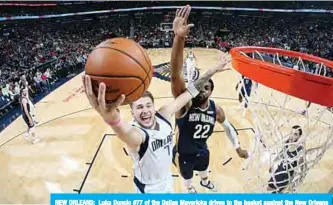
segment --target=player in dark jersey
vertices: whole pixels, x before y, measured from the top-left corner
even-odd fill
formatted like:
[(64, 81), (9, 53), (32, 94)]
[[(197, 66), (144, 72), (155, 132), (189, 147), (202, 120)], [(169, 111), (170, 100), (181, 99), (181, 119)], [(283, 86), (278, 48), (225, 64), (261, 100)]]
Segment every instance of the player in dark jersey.
[[(192, 184), (193, 171), (197, 169), (201, 178), (200, 184), (204, 187), (216, 192), (216, 187), (208, 178), (209, 152), (206, 142), (213, 132), (215, 124), (218, 122), (223, 125), (228, 137), (230, 138), (240, 157), (244, 158), (248, 158), (248, 153), (240, 148), (237, 137), (236, 131), (226, 118), (223, 109), (212, 101), (209, 98), (214, 88), (214, 84), (212, 80), (209, 80), (204, 86), (199, 95), (183, 107), (180, 111), (176, 113), (176, 125), (178, 129), (178, 138), (177, 143), (174, 148), (174, 163), (180, 170), (181, 175), (185, 179), (185, 183), (189, 193), (196, 193), (196, 191)], [(182, 75), (183, 54), (185, 38), (190, 29), (193, 25), (191, 24), (187, 25), (187, 21), (191, 8), (190, 6), (186, 6), (176, 12), (176, 17), (173, 23), (173, 28), (175, 35), (171, 57), (171, 81), (172, 93), (175, 99), (186, 89), (184, 79)], [(224, 66), (228, 63), (223, 59), (221, 63)]]
[(242, 76), (242, 80), (240, 80), (237, 84), (235, 89), (238, 90), (239, 84), (241, 84), (241, 87), (239, 93), (239, 102), (241, 103), (243, 102), (243, 98), (245, 98), (245, 100), (244, 107), (247, 108), (248, 106), (248, 97), (250, 97), (252, 89), (253, 82), (252, 81), (252, 80), (244, 76)]
[[(273, 164), (280, 161), (280, 162), (276, 169), (269, 180), (267, 190), (273, 193), (280, 193), (284, 191), (290, 183), (298, 170), (298, 166), (302, 172), (305, 168), (304, 157), (305, 151), (303, 143), (297, 143), (301, 137), (303, 132), (300, 126), (296, 125), (292, 127), (292, 132), (288, 140), (284, 143), (286, 144), (280, 152), (275, 159)], [(272, 168), (270, 168), (269, 172), (272, 173)]]
[[(177, 150), (179, 154), (186, 155), (193, 155), (199, 153), (203, 150), (206, 151), (207, 146), (206, 142), (208, 138), (212, 135), (215, 125), (217, 113), (215, 102), (209, 99), (207, 104), (205, 101), (206, 110), (201, 108), (201, 99), (205, 99), (203, 92), (202, 90), (199, 95), (202, 96), (195, 98), (192, 102), (192, 106), (189, 107), (182, 117), (176, 119), (176, 123), (178, 130), (178, 136), (186, 136), (184, 137), (179, 137), (177, 143)], [(210, 78), (209, 83), (205, 84), (205, 89), (209, 92), (213, 90), (214, 85), (212, 80)]]
[(32, 103), (28, 97), (28, 90), (27, 88), (21, 90), (21, 97), (20, 101), (21, 103), (22, 117), (28, 127), (26, 135), (24, 137), (29, 141), (34, 144), (40, 141), (41, 140), (37, 138), (35, 132), (35, 123), (34, 118), (31, 113), (33, 104)]

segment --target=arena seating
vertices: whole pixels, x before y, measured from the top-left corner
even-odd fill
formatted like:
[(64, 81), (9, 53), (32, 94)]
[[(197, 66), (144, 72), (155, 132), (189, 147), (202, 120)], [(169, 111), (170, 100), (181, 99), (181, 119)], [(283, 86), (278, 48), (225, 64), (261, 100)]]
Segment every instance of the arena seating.
[[(12, 119), (13, 110), (18, 110), (18, 103), (14, 96), (20, 94), (15, 85), (20, 81), (21, 76), (25, 75), (32, 93), (34, 97), (44, 95), (51, 91), (57, 83), (61, 82), (83, 68), (84, 62), (92, 49), (100, 42), (106, 39), (118, 36), (132, 38), (146, 48), (172, 47), (173, 32), (160, 31), (161, 23), (172, 23), (174, 11), (163, 11), (116, 13), (94, 15), (20, 21), (9, 21), (2, 24), (0, 43), (0, 130), (8, 124), (7, 119)], [(206, 12), (202, 10), (194, 10), (188, 22), (194, 22), (195, 26), (188, 38), (186, 45), (192, 47), (216, 48), (227, 52), (231, 48), (237, 46), (256, 46), (275, 47), (304, 52), (333, 60), (333, 29), (330, 25), (330, 14), (315, 15), (301, 14), (275, 14), (236, 12)], [(117, 8), (147, 6), (147, 2), (137, 2), (132, 5), (121, 3), (95, 3), (58, 5), (46, 8), (24, 7), (12, 7), (6, 6), (0, 7), (0, 13), (7, 16), (14, 15), (37, 15), (105, 9)], [(291, 2), (289, 6), (296, 8), (324, 8), (328, 9), (330, 5), (322, 3)], [(260, 3), (251, 4), (243, 2), (225, 2), (226, 6), (259, 6)], [(280, 2), (263, 2), (262, 6), (269, 8), (275, 6)], [(153, 6), (169, 5), (169, 2), (149, 2)], [(214, 6), (218, 3), (195, 2), (192, 4)]]

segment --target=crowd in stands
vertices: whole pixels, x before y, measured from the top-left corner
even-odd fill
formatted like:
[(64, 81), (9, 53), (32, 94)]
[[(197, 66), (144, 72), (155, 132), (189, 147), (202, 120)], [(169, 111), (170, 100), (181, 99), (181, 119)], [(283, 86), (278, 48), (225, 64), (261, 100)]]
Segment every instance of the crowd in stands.
[[(9, 104), (18, 103), (20, 91), (20, 82), (26, 80), (32, 95), (48, 91), (51, 84), (62, 78), (72, 74), (75, 69), (82, 68), (90, 52), (97, 44), (106, 39), (117, 36), (132, 38), (146, 48), (167, 47), (172, 47), (173, 32), (161, 30), (161, 23), (169, 23), (169, 30), (173, 19), (172, 12), (168, 12), (169, 17), (163, 12), (156, 14), (144, 12), (139, 15), (119, 13), (104, 17), (95, 16), (54, 19), (36, 20), (27, 22), (22, 21), (6, 25), (7, 29), (0, 30), (0, 109)], [(284, 16), (262, 18), (222, 15), (214, 16), (214, 12), (210, 17), (198, 11), (191, 14), (189, 22), (194, 22), (195, 26), (189, 35), (186, 44), (192, 47), (198, 47), (217, 48), (227, 52), (231, 48), (237, 46), (254, 46), (275, 47), (303, 52), (333, 60), (333, 28), (330, 23), (320, 18), (303, 18), (284, 18)], [(154, 5), (163, 5), (167, 2), (153, 2)], [(127, 6), (123, 3), (116, 4), (118, 8)], [(144, 5), (144, 2), (137, 2), (134, 6)], [(299, 4), (291, 2), (295, 8)], [(103, 4), (94, 4), (97, 8)], [(89, 7), (89, 11), (95, 9)], [(227, 2), (231, 5), (236, 3)], [(52, 13), (53, 9), (47, 10)], [(79, 8), (84, 8), (82, 4)], [(72, 9), (77, 8), (72, 5)]]
[[(275, 18), (271, 19), (259, 18), (244, 18), (237, 21), (224, 21), (223, 23), (226, 28), (230, 29), (230, 33), (221, 37), (217, 37), (216, 42), (221, 50), (228, 51), (231, 47), (247, 46), (272, 47), (296, 51), (313, 55), (328, 59), (333, 61), (333, 27), (331, 26), (331, 22), (324, 22), (320, 19), (314, 19), (300, 23), (299, 19), (282, 19)], [(280, 58), (293, 66), (292, 67), (314, 73), (318, 73), (319, 65), (309, 62), (304, 61), (304, 66), (300, 64), (296, 66), (298, 59), (292, 58)], [(332, 77), (332, 70), (326, 67), (324, 71), (320, 73)]]
[[(227, 28), (231, 30), (230, 34), (222, 38), (221, 41), (228, 43), (223, 45), (232, 47), (248, 45), (252, 46), (277, 47), (308, 53), (326, 58), (333, 59), (333, 44), (332, 40), (333, 34), (333, 29), (330, 21), (329, 23), (321, 22), (320, 19), (307, 22), (299, 23), (299, 19), (258, 19), (253, 18), (249, 19), (242, 19), (238, 21), (230, 22), (227, 21), (223, 22)], [(247, 24), (251, 26), (243, 26)]]

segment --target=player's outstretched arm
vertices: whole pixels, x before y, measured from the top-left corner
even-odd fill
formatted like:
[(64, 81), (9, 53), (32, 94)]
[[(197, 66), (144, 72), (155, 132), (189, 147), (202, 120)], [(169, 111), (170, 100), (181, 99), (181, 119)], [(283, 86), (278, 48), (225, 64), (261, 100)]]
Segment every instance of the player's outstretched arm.
[(144, 136), (142, 132), (121, 119), (120, 114), (118, 107), (123, 103), (125, 99), (125, 95), (121, 95), (115, 103), (111, 104), (105, 104), (105, 94), (106, 86), (104, 83), (100, 83), (99, 88), (98, 97), (95, 96), (92, 90), (91, 80), (89, 76), (85, 75), (83, 78), (83, 84), (85, 88), (85, 92), (91, 105), (103, 118), (106, 123), (109, 124), (117, 136), (131, 148), (136, 149), (142, 144), (144, 140)]
[(222, 59), (220, 63), (217, 66), (210, 69), (202, 76), (199, 79), (188, 86), (186, 91), (184, 92), (179, 96), (172, 102), (160, 108), (159, 112), (167, 119), (170, 120), (172, 116), (187, 104), (190, 100), (198, 95), (200, 90), (201, 90), (206, 82), (215, 74), (219, 72), (223, 72), (231, 69), (225, 67), (228, 62), (224, 59)]
[(248, 153), (246, 150), (242, 150), (239, 144), (239, 140), (238, 139), (237, 134), (234, 128), (231, 124), (226, 117), (224, 112), (222, 108), (220, 106), (216, 105), (216, 114), (217, 112), (216, 120), (223, 126), (226, 133), (228, 137), (240, 158), (248, 158)]
[(194, 26), (193, 24), (187, 24), (187, 20), (191, 10), (191, 6), (187, 5), (176, 11), (176, 15), (173, 24), (173, 30), (175, 35), (172, 48), (171, 55), (170, 66), (171, 64), (171, 85), (172, 93), (175, 98), (182, 94), (186, 89), (185, 82), (182, 74), (183, 64), (183, 57), (185, 40), (186, 36), (189, 32), (190, 28)]

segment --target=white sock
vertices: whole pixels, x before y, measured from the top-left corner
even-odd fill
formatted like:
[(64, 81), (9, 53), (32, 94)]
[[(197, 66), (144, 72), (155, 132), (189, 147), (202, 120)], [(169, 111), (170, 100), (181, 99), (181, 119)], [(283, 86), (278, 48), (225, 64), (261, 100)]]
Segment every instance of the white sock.
[(191, 189), (193, 187), (192, 183), (192, 179), (188, 179), (186, 180), (187, 179), (184, 180), (185, 186), (188, 188), (186, 189)]
[(204, 170), (206, 171), (201, 171), (200, 170), (199, 175), (202, 181), (203, 185), (207, 185), (209, 181), (208, 178), (208, 170)]
[(29, 133), (30, 138), (34, 140), (37, 139), (37, 136), (36, 136), (34, 128), (31, 128), (28, 133)]
[(31, 137), (29, 133), (30, 132), (26, 132), (24, 135), (25, 138), (29, 140), (31, 139)]

